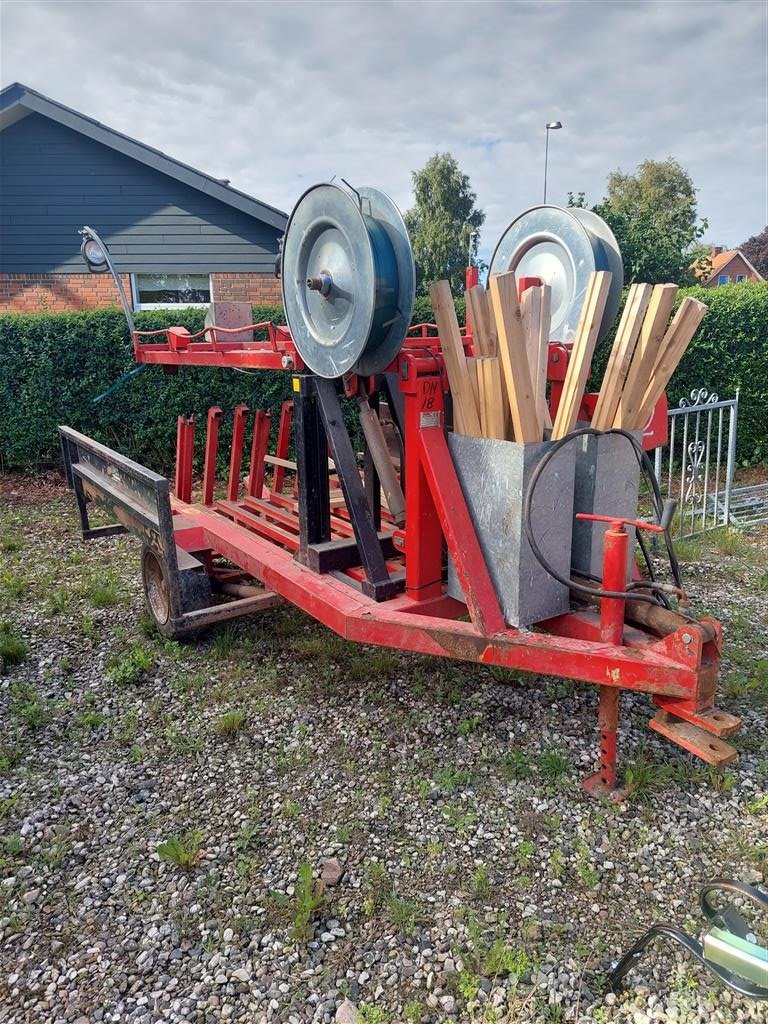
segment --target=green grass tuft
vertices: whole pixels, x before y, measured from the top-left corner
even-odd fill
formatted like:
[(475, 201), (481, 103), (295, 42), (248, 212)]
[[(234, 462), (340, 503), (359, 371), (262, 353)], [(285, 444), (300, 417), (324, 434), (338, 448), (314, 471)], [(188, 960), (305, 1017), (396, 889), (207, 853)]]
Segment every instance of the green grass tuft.
[(27, 646), (21, 638), (13, 625), (4, 621), (0, 621), (0, 673), (4, 672), (4, 667), (21, 663), (25, 658), (28, 652)]

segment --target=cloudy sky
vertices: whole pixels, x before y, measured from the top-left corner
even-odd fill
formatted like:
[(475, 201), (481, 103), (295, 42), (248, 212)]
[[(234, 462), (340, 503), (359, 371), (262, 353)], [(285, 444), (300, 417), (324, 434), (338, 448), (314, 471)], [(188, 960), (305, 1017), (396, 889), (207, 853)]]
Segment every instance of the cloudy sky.
[(480, 250), (487, 254), (515, 215), (541, 201), (546, 121), (561, 120), (565, 128), (551, 135), (548, 201), (565, 204), (567, 190), (584, 191), (593, 203), (602, 197), (607, 174), (613, 169), (634, 170), (640, 161), (675, 156), (689, 171), (699, 191), (699, 212), (709, 220), (708, 241), (735, 246), (768, 222), (768, 4), (763, 0), (652, 0), (648, 2), (445, 2), (379, 0), (375, 2), (198, 2), (167, 0), (2, 0), (2, 85), (18, 80), (47, 95), (287, 211), (307, 186), (335, 175), (386, 190), (404, 210), (411, 204), (411, 173), (437, 151), (450, 151), (468, 174), (487, 217)]

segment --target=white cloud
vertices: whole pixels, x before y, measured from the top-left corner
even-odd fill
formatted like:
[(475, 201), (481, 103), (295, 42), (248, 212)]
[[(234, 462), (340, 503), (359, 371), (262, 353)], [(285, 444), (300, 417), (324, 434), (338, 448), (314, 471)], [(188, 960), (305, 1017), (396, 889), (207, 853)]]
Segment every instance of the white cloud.
[(310, 184), (335, 174), (386, 189), (404, 209), (410, 204), (410, 176), (434, 151), (451, 151), (469, 176), (487, 215), (482, 248), (488, 253), (510, 219), (542, 198), (544, 123), (558, 117), (566, 127), (551, 137), (549, 200), (563, 203), (569, 189), (600, 199), (609, 170), (633, 170), (642, 159), (675, 156), (691, 172), (713, 241), (736, 245), (768, 221), (766, 158), (768, 63), (766, 4), (759, 0), (704, 5), (688, 2), (341, 3), (117, 2), (5, 0), (2, 9), (2, 84), (17, 80), (286, 210)]

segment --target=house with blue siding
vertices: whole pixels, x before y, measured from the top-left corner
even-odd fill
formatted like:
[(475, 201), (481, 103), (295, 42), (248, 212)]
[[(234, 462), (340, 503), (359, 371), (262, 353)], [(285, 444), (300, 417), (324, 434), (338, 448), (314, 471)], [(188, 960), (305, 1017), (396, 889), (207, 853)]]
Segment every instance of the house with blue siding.
[(118, 304), (117, 294), (110, 275), (89, 275), (80, 256), (78, 230), (86, 224), (95, 229), (106, 242), (126, 290), (136, 309), (223, 301), (280, 302), (280, 288), (274, 274), (278, 243), (287, 223), (287, 214), (163, 153), (106, 126), (17, 82), (0, 91), (0, 311), (60, 311)]

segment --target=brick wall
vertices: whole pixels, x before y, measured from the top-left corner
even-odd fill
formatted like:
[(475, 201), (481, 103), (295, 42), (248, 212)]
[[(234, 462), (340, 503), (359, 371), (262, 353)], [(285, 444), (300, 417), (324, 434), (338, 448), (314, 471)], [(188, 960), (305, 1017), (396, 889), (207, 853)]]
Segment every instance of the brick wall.
[[(98, 307), (119, 305), (118, 292), (110, 274), (91, 274), (86, 272), (82, 274), (0, 274), (0, 312), (19, 312), (32, 313), (77, 311)], [(129, 275), (122, 275), (123, 286), (130, 298), (130, 284)]]
[(236, 273), (215, 273), (211, 275), (212, 280), (213, 298), (218, 301), (248, 301), (253, 304), (270, 303), (282, 304), (280, 281), (272, 275), (262, 274)]
[[(29, 313), (74, 311), (119, 305), (118, 293), (110, 274), (39, 274), (20, 273), (16, 274), (0, 274), (0, 312), (25, 312)], [(271, 275), (240, 273), (213, 273), (212, 278), (213, 296), (216, 300), (249, 301), (254, 304), (267, 303), (281, 303), (280, 282)], [(121, 275), (123, 286), (130, 301), (131, 292), (129, 275)]]

